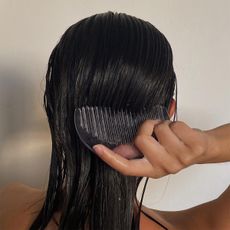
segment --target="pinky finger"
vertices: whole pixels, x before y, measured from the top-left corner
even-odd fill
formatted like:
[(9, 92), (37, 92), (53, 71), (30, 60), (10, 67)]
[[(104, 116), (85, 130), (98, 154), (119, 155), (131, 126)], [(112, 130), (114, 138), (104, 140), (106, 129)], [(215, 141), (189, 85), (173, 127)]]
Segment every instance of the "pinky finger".
[(105, 146), (100, 144), (93, 146), (93, 150), (94, 149), (96, 154), (105, 162), (113, 168), (118, 171), (124, 175), (128, 176), (153, 177), (154, 177), (154, 171), (155, 171), (153, 167), (148, 160), (144, 157), (140, 159), (136, 159), (128, 160), (120, 155), (114, 152)]

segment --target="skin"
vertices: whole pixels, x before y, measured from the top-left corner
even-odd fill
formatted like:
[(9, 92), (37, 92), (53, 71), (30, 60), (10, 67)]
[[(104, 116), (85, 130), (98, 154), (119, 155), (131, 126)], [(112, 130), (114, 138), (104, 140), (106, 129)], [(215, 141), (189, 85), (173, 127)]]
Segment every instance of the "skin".
[[(41, 209), (45, 199), (46, 191), (43, 191), (18, 182), (14, 182), (7, 185), (0, 190), (0, 230), (28, 230), (30, 226), (38, 214)], [(140, 229), (147, 230), (161, 230), (162, 228), (143, 214), (141, 214), (140, 221)], [(143, 208), (144, 211), (162, 223), (169, 227), (171, 225), (166, 221), (158, 214), (152, 211), (151, 213), (148, 208), (144, 207)], [(57, 227), (53, 220), (51, 220), (45, 230), (57, 230)], [(56, 219), (58, 223), (62, 212), (57, 212), (53, 214)]]
[[(230, 226), (229, 224), (230, 214), (227, 210), (229, 210), (230, 196), (230, 186), (219, 198), (186, 210), (178, 211), (163, 211), (150, 209), (143, 206), (142, 209), (151, 216), (153, 217), (165, 226), (170, 230), (194, 230), (195, 225), (197, 230), (214, 230), (218, 229), (223, 230), (228, 230)], [(7, 184), (4, 188), (0, 189), (0, 230), (28, 230), (29, 227), (38, 214), (41, 209), (45, 199), (46, 191), (36, 189), (18, 182)], [(141, 215), (140, 222), (140, 230), (161, 230), (161, 227), (151, 220), (143, 215)], [(51, 219), (45, 230), (57, 230), (57, 227)], [(61, 213), (58, 212), (53, 214), (58, 223)]]
[[(112, 167), (124, 175), (135, 176), (144, 176), (154, 178), (159, 178), (170, 174), (174, 174), (185, 168), (194, 164), (209, 163), (214, 163), (230, 161), (230, 147), (229, 143), (230, 137), (230, 123), (212, 130), (204, 131), (190, 128), (188, 125), (181, 121), (171, 122), (173, 121), (147, 120), (140, 126), (132, 145), (121, 145), (112, 150), (103, 145), (99, 144), (94, 146), (95, 153), (103, 160)], [(175, 100), (171, 105), (169, 111), (171, 117), (175, 109)], [(152, 136), (153, 132), (156, 138)]]
[[(98, 156), (109, 165), (121, 173), (128, 176), (138, 176), (155, 178), (160, 178), (169, 174), (175, 174), (183, 169), (195, 164), (212, 163), (226, 162), (230, 161), (230, 123), (211, 130), (204, 131), (190, 128), (188, 125), (181, 121), (172, 122), (170, 121), (146, 120), (140, 127), (134, 140), (133, 146), (127, 145), (120, 146), (112, 150), (103, 145), (95, 145), (93, 148)], [(159, 214), (179, 229), (193, 229), (195, 222), (204, 229), (230, 229), (230, 187), (228, 187), (221, 196), (214, 200), (183, 211), (173, 212), (164, 212), (158, 211)], [(173, 101), (170, 107), (169, 111), (170, 117), (175, 112), (175, 101)], [(187, 218), (195, 220), (191, 223)], [(128, 151), (128, 156), (124, 153)], [(156, 138), (152, 136), (153, 132)]]
[[(190, 128), (187, 124), (180, 122), (159, 121), (147, 120), (141, 126), (134, 141), (134, 145), (129, 145), (121, 146), (113, 151), (102, 145), (98, 145), (95, 151), (101, 159), (114, 168), (125, 175), (146, 176), (154, 178), (159, 178), (169, 174), (174, 174), (183, 169), (193, 164), (225, 162), (230, 160), (230, 124), (225, 125), (212, 130), (204, 131)], [(188, 209), (179, 211), (162, 211), (148, 208), (143, 206), (141, 209), (163, 224), (171, 230), (194, 230), (194, 226), (199, 230), (204, 230), (217, 229), (226, 230), (230, 229), (230, 186), (216, 199)], [(11, 183), (0, 190), (0, 229), (5, 230), (27, 230), (42, 207), (45, 197), (46, 192), (20, 183)], [(163, 229), (151, 220), (141, 214), (140, 229), (147, 230), (157, 230)], [(56, 230), (57, 227), (52, 220), (45, 230)], [(172, 116), (175, 109), (175, 101), (173, 101), (169, 109), (169, 115)], [(61, 213), (55, 213), (54, 216), (58, 221)], [(158, 141), (151, 136), (153, 131)], [(35, 206), (30, 205), (36, 202)]]

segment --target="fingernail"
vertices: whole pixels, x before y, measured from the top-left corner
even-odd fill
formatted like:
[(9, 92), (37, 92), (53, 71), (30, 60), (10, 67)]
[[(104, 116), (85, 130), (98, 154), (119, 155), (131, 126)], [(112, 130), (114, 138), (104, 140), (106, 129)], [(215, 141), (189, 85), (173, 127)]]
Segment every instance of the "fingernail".
[(103, 154), (103, 148), (101, 146), (95, 145), (93, 147), (94, 151), (95, 149), (96, 154), (101, 155)]

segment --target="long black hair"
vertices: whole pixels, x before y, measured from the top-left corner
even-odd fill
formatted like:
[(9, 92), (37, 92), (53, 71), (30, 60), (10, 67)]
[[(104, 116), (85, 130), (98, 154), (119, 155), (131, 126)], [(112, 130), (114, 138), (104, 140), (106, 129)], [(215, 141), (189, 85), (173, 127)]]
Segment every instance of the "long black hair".
[(39, 214), (31, 226), (30, 230), (44, 229), (47, 225), (56, 211), (61, 210), (59, 229), (64, 230), (129, 230), (138, 229), (140, 215), (136, 215), (134, 204), (137, 200), (136, 193), (141, 178), (132, 176), (125, 176), (114, 170), (84, 146), (77, 135), (74, 125), (74, 109), (78, 106), (88, 105), (93, 106), (104, 106), (119, 109), (125, 108), (136, 112), (145, 107), (150, 108), (158, 104), (162, 105), (168, 108), (172, 99), (176, 83), (176, 77), (173, 67), (173, 57), (170, 45), (164, 35), (155, 27), (151, 23), (127, 14), (109, 12), (97, 14), (83, 19), (69, 27), (53, 50), (49, 59), (48, 68), (46, 75), (46, 84), (44, 98), (44, 105), (47, 115), (51, 133), (52, 143), (52, 151), (48, 186), (44, 204)]

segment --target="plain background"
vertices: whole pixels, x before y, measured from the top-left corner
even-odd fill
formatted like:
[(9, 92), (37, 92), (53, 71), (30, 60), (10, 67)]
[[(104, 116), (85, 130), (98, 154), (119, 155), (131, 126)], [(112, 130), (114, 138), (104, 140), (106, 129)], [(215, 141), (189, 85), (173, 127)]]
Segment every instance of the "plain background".
[[(122, 12), (141, 18), (150, 22), (165, 34), (172, 47), (174, 55), (174, 65), (178, 80), (178, 110), (179, 120), (183, 120), (193, 128), (210, 129), (225, 123), (229, 123), (230, 113), (230, 89), (230, 44), (230, 1), (212, 1), (208, 0), (198, 1), (167, 0), (163, 1), (146, 0), (138, 1), (123, 1), (119, 0), (95, 1), (51, 0), (47, 1), (23, 0), (0, 0), (0, 6), (0, 96), (0, 186), (13, 181), (19, 181), (38, 188), (44, 188), (47, 182), (51, 144), (46, 116), (42, 107), (42, 100), (44, 85), (44, 77), (50, 53), (61, 36), (68, 27), (82, 18), (107, 11)], [(181, 210), (217, 198), (226, 188), (229, 184), (230, 178), (230, 163), (195, 165), (183, 170), (177, 174), (149, 181), (144, 199), (144, 205), (154, 208), (165, 210)], [(138, 192), (140, 196), (142, 187), (140, 186)]]

